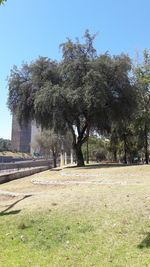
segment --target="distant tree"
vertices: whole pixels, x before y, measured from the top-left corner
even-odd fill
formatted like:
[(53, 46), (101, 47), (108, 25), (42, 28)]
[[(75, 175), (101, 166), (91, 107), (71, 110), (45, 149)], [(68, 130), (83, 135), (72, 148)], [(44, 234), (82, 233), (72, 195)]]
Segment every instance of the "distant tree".
[(112, 157), (113, 161), (117, 161), (118, 160), (117, 156), (119, 148), (120, 143), (118, 131), (116, 127), (117, 126), (112, 125), (111, 132), (109, 136), (108, 149), (112, 154)]
[(150, 55), (148, 50), (144, 50), (143, 57), (143, 62), (137, 65), (134, 69), (135, 80), (137, 84), (139, 100), (138, 113), (136, 121), (136, 128), (138, 133), (139, 139), (139, 146), (143, 147), (145, 152), (145, 161), (147, 165), (149, 162), (149, 149), (150, 129)]
[[(88, 144), (89, 160), (93, 161), (97, 161), (106, 160), (107, 156), (107, 150), (106, 143), (105, 139), (101, 136), (96, 136), (92, 135), (94, 136), (89, 136)], [(87, 156), (87, 150), (86, 143), (85, 143), (82, 148), (83, 154), (85, 159)]]
[(63, 149), (66, 151), (70, 150), (70, 137), (68, 134), (64, 136), (59, 134), (59, 133), (54, 132), (54, 130), (52, 129), (50, 130), (43, 130), (41, 134), (37, 136), (33, 145), (33, 148), (47, 157), (52, 157), (53, 159), (53, 166), (56, 167), (57, 167), (57, 159)]
[[(138, 143), (137, 134), (135, 130), (134, 123), (129, 121), (127, 125), (126, 122), (122, 122), (122, 124), (116, 125), (116, 127), (113, 133), (111, 133), (110, 143), (110, 147), (114, 145), (114, 150), (116, 147), (116, 154), (119, 154), (119, 159), (123, 161), (126, 165), (128, 163), (133, 163), (136, 156), (137, 158), (139, 154), (138, 149)], [(115, 141), (114, 143), (112, 142)]]
[(62, 140), (62, 136), (61, 136), (58, 134), (54, 133), (54, 131), (52, 130), (44, 130), (41, 135), (37, 136), (34, 144), (34, 148), (38, 147), (38, 151), (47, 157), (51, 157), (52, 155), (53, 161), (53, 166), (56, 167), (57, 165), (57, 158), (60, 152), (61, 152)]
[(11, 148), (11, 141), (7, 139), (0, 138), (0, 150), (1, 152), (5, 151), (9, 151)]
[(135, 91), (129, 79), (128, 74), (131, 68), (131, 63), (129, 57), (125, 55), (111, 57), (108, 53), (100, 56), (96, 56), (96, 51), (93, 46), (93, 42), (95, 35), (91, 36), (87, 30), (84, 36), (86, 42), (82, 45), (79, 41), (73, 42), (69, 39), (66, 43), (61, 44), (63, 58), (60, 63), (53, 62), (46, 58), (40, 58), (30, 65), (24, 64), (19, 71), (16, 67), (12, 70), (9, 82), (9, 93), (8, 104), (11, 111), (16, 113), (20, 122), (23, 120), (34, 119), (44, 128), (54, 129), (55, 132), (65, 132), (69, 129), (72, 135), (73, 142), (72, 143), (78, 166), (84, 166), (84, 161), (81, 147), (88, 139), (91, 127), (101, 130), (110, 130), (111, 121), (122, 118), (130, 117), (134, 107)]

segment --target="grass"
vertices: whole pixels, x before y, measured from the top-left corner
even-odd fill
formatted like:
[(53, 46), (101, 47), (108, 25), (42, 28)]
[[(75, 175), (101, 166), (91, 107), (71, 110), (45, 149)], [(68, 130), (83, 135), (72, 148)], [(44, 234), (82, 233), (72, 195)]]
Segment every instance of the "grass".
[(2, 151), (4, 152), (0, 152), (0, 156), (6, 156), (19, 157), (26, 158), (30, 158), (33, 156), (31, 154), (18, 152), (14, 153), (16, 152), (6, 151)]
[[(0, 185), (0, 189), (15, 192), (27, 192), (40, 194), (26, 198), (21, 197), (0, 196), (0, 207), (1, 211), (0, 216), (0, 266), (37, 266), (59, 267), (84, 266), (82, 267), (95, 266), (132, 267), (150, 266), (150, 185), (150, 166), (105, 167), (99, 165), (82, 168), (66, 168), (64, 173), (73, 174), (78, 174), (79, 176), (61, 176), (58, 171), (48, 171), (4, 184)], [(136, 185), (47, 185), (33, 185), (30, 179), (51, 180), (81, 180), (96, 181), (100, 180), (107, 181), (116, 181), (141, 182), (146, 184)], [(81, 176), (80, 173), (97, 174), (101, 174), (101, 176)]]

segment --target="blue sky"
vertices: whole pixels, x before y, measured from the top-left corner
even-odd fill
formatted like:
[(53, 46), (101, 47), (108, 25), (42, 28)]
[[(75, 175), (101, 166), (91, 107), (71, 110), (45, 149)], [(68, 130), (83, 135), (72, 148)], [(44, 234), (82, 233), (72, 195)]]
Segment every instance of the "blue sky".
[(39, 56), (45, 56), (59, 60), (61, 59), (61, 52), (59, 49), (59, 44), (65, 41), (67, 36), (73, 39), (76, 37), (82, 37), (86, 29), (89, 29), (91, 33), (99, 33), (95, 41), (95, 46), (97, 50), (98, 54), (103, 53), (108, 50), (112, 54), (119, 54), (123, 52), (128, 54), (133, 58), (135, 55), (135, 50), (141, 51), (145, 48), (150, 49), (150, 0), (62, 0), (57, 0), (53, 1), (49, 0), (7, 0), (5, 5), (0, 6), (0, 34), (1, 38), (0, 43), (0, 138), (11, 138), (11, 115), (6, 105), (8, 93), (7, 83), (6, 79), (13, 65), (21, 66), (22, 62), (29, 62), (36, 59)]

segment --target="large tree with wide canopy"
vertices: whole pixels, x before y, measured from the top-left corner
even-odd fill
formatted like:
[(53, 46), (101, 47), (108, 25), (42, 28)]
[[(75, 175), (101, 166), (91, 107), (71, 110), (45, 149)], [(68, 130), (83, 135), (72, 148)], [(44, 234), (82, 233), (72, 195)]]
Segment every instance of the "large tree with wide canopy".
[(16, 66), (12, 69), (9, 81), (9, 93), (8, 104), (11, 111), (16, 113), (20, 122), (23, 120), (35, 119), (43, 128), (52, 128), (57, 132), (61, 132), (70, 129), (73, 139), (73, 147), (76, 157), (78, 166), (84, 166), (84, 161), (81, 148), (83, 143), (87, 141), (91, 129), (105, 130), (110, 131), (112, 121), (119, 120), (129, 119), (135, 107), (135, 88), (131, 83), (128, 74), (131, 68), (131, 63), (129, 57), (123, 54), (111, 57), (108, 53), (98, 56), (93, 46), (93, 42), (95, 35), (91, 36), (87, 30), (84, 35), (85, 41), (83, 44), (77, 38), (76, 43), (69, 39), (64, 43), (60, 45), (62, 52), (62, 61), (58, 63), (47, 58), (42, 57), (30, 64), (24, 64), (19, 71)]

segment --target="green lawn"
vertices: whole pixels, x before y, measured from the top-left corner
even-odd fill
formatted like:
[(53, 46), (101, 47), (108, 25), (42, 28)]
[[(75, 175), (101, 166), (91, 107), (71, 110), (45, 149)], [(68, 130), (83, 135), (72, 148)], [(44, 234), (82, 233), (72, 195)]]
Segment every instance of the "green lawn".
[[(0, 186), (0, 190), (5, 190), (15, 192), (26, 192), (37, 194), (33, 196), (25, 198), (21, 196), (17, 197), (13, 197), (0, 195), (0, 266), (37, 266), (59, 267), (80, 266), (113, 266), (117, 267), (122, 266), (133, 267), (150, 266), (150, 166), (146, 166), (108, 167), (99, 165), (82, 168), (68, 168), (64, 170), (70, 176), (63, 176), (57, 171), (48, 171), (8, 183)], [(133, 185), (95, 185), (89, 184), (79, 185), (33, 185), (30, 179), (51, 180), (55, 180), (108, 181), (123, 181), (134, 182)], [(78, 174), (78, 176), (73, 176), (73, 174)], [(92, 175), (97, 173), (97, 177)]]

